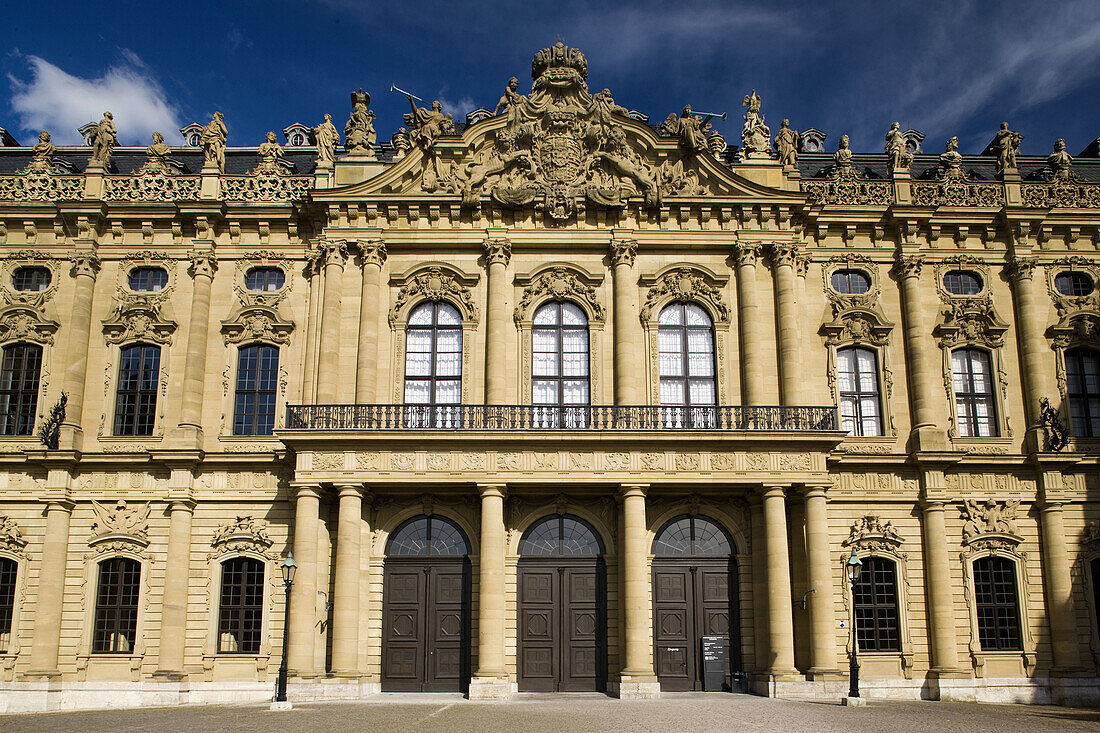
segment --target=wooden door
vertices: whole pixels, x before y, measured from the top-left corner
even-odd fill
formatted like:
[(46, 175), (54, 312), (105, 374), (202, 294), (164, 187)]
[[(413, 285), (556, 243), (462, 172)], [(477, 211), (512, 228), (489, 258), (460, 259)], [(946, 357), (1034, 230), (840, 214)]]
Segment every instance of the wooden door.
[(461, 692), (467, 688), (470, 675), (470, 565), (463, 559), (388, 558), (384, 572), (382, 660), (382, 691), (420, 691)]
[(519, 592), (518, 614), (519, 690), (524, 691), (604, 691), (606, 687), (606, 575), (600, 559), (568, 560), (555, 559), (521, 560), (518, 576)]
[(700, 639), (705, 635), (720, 635), (726, 638), (726, 678), (729, 683), (731, 673), (740, 671), (739, 637), (736, 630), (736, 576), (733, 572), (735, 565), (729, 560), (688, 560), (656, 558), (653, 563), (654, 635), (656, 670), (663, 691), (704, 690)]

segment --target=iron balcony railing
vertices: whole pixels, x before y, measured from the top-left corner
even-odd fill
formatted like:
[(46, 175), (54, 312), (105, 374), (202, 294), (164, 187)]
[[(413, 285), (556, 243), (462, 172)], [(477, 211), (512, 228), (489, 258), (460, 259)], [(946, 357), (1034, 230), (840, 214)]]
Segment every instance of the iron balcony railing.
[(716, 406), (706, 407), (646, 406), (448, 405), (384, 404), (339, 404), (335, 405), (288, 405), (285, 429), (292, 431), (468, 430), (512, 431), (533, 430), (587, 431), (606, 430), (641, 431), (694, 430), (769, 432), (829, 432), (838, 430), (839, 421), (836, 407), (768, 406)]

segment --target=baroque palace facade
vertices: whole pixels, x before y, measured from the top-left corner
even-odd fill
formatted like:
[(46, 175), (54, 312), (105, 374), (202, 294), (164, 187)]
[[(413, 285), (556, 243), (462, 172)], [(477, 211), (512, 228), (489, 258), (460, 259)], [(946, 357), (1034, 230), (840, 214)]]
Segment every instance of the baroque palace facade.
[[(362, 696), (381, 691), (460, 691), (495, 699), (519, 691), (593, 690), (634, 698), (699, 688), (835, 698), (846, 689), (853, 616), (865, 696), (1058, 702), (1095, 698), (1100, 667), (1100, 290), (1100, 146), (1071, 158), (1060, 140), (1051, 156), (1018, 156), (1019, 137), (1004, 125), (983, 155), (924, 154), (919, 133), (890, 129), (885, 154), (852, 153), (845, 135), (831, 154), (818, 130), (768, 129), (756, 93), (748, 94), (740, 146), (730, 146), (690, 107), (658, 124), (588, 88), (585, 56), (559, 43), (535, 54), (529, 95), (513, 79), (495, 112), (477, 110), (458, 125), (436, 105), (412, 108), (393, 140), (378, 144), (367, 93), (354, 92), (343, 144), (330, 119), (312, 129), (299, 124), (253, 148), (229, 148), (223, 118), (184, 128), (187, 147), (117, 148), (111, 115), (87, 129), (89, 148), (55, 148), (45, 132), (34, 146), (0, 148), (0, 711), (270, 699), (285, 644), (292, 700)], [(297, 567), (287, 609), (280, 565), (291, 550)], [(720, 668), (704, 675), (703, 637)], [(863, 565), (854, 585), (845, 573), (853, 554)]]

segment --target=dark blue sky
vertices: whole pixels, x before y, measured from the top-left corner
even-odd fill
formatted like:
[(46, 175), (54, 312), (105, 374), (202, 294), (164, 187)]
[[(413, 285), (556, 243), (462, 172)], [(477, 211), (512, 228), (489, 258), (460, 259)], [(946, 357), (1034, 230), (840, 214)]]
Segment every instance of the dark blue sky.
[(295, 120), (314, 125), (329, 111), (341, 129), (350, 109), (349, 92), (361, 86), (372, 94), (379, 139), (389, 139), (407, 108), (404, 98), (388, 91), (391, 81), (428, 99), (440, 97), (460, 121), (470, 108), (494, 105), (511, 74), (521, 78), (521, 92), (529, 90), (531, 56), (559, 36), (588, 55), (590, 89), (610, 88), (619, 104), (645, 112), (658, 121), (687, 102), (701, 110), (730, 112), (730, 119), (718, 126), (730, 142), (738, 142), (742, 97), (755, 87), (772, 130), (787, 116), (797, 130), (813, 126), (828, 132), (828, 149), (847, 131), (856, 150), (881, 150), (885, 132), (893, 120), (926, 133), (925, 151), (940, 152), (947, 137), (958, 134), (963, 153), (979, 153), (1003, 119), (1024, 134), (1023, 153), (1046, 154), (1060, 136), (1074, 155), (1100, 133), (1100, 2), (1009, 0), (1001, 2), (644, 2), (364, 2), (345, 0), (198, 3), (84, 2), (11, 3), (3, 14), (0, 95), (0, 124), (26, 143), (45, 125), (59, 142), (74, 142), (76, 126), (113, 110), (123, 143), (146, 143), (153, 128), (167, 133), (190, 121), (206, 122), (215, 109), (224, 111), (232, 145), (257, 145), (269, 129), (279, 130)]

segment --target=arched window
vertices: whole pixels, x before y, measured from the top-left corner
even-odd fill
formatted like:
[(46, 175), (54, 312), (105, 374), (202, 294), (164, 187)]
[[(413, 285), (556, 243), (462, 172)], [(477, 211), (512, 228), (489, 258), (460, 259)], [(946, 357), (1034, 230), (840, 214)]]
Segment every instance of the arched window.
[(238, 557), (224, 561), (221, 565), (221, 583), (219, 607), (218, 653), (259, 654), (262, 630), (265, 572), (263, 563), (257, 559), (246, 557)]
[(12, 626), (14, 617), (16, 584), (18, 566), (16, 562), (10, 558), (0, 557), (0, 654), (7, 653), (11, 647), (11, 641), (14, 630)]
[(165, 269), (158, 267), (138, 267), (129, 271), (128, 282), (130, 290), (137, 292), (154, 292), (162, 290), (168, 283), (168, 274)]
[(840, 411), (843, 429), (853, 436), (878, 436), (883, 435), (876, 353), (870, 349), (859, 347), (849, 347), (836, 350), (837, 374)]
[(32, 344), (11, 344), (3, 348), (0, 369), (0, 435), (31, 435), (34, 431), (42, 356), (42, 350), (40, 346)]
[(860, 651), (876, 652), (900, 651), (899, 621), (898, 616), (897, 572), (895, 562), (881, 557), (863, 558), (860, 575), (854, 586), (854, 603), (856, 623), (856, 634)]
[(1097, 352), (1091, 349), (1081, 347), (1067, 350), (1064, 355), (1067, 380), (1067, 388), (1073, 435), (1080, 437), (1100, 437), (1100, 359)]
[(239, 349), (235, 397), (233, 431), (235, 435), (271, 435), (273, 431), (278, 380), (279, 349), (275, 346), (264, 344), (253, 344)]
[(659, 531), (653, 545), (654, 556), (665, 557), (727, 557), (733, 554), (732, 543), (723, 528), (713, 521), (705, 517), (684, 515), (670, 520)]
[(590, 404), (589, 365), (589, 338), (587, 318), (578, 306), (565, 302), (551, 302), (540, 307), (534, 314), (532, 329), (532, 403), (537, 406), (534, 411), (535, 427), (583, 427), (586, 423), (584, 410), (569, 406)]
[(1022, 650), (1016, 576), (1016, 563), (1004, 557), (988, 556), (973, 560), (973, 576), (977, 622), (980, 644), (983, 651), (1015, 651)]
[(716, 416), (713, 408), (717, 400), (715, 373), (714, 329), (711, 319), (701, 307), (692, 303), (677, 302), (664, 307), (659, 316), (658, 340), (659, 354), (660, 394), (664, 427), (704, 428), (716, 426)]
[(453, 306), (444, 302), (428, 302), (420, 305), (411, 312), (407, 323), (404, 402), (408, 405), (425, 405), (426, 407), (406, 408), (406, 427), (452, 427), (457, 423), (459, 412), (457, 408), (440, 406), (456, 405), (461, 402), (462, 336), (460, 312)]
[(98, 566), (98, 579), (93, 634), (92, 652), (128, 654), (133, 651), (136, 641), (137, 618), (139, 605), (141, 566), (136, 560), (122, 557), (114, 557), (101, 561)]
[(454, 522), (442, 517), (421, 515), (408, 520), (395, 530), (388, 543), (387, 556), (463, 556), (469, 554), (469, 545), (463, 532)]
[(596, 532), (588, 523), (578, 517), (565, 514), (544, 517), (529, 528), (522, 539), (520, 550), (520, 556), (597, 556), (603, 553), (602, 545)]
[(121, 348), (115, 410), (114, 434), (120, 436), (152, 435), (156, 410), (161, 350), (159, 346), (141, 343)]
[(991, 362), (989, 353), (983, 350), (974, 348), (964, 348), (952, 351), (953, 384), (955, 399), (955, 409), (959, 435), (963, 437), (991, 437), (997, 435), (997, 431)]

